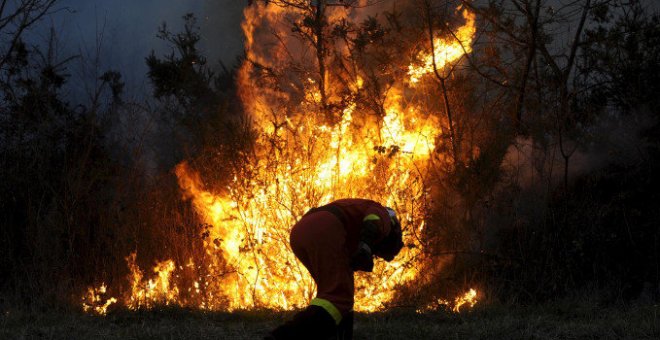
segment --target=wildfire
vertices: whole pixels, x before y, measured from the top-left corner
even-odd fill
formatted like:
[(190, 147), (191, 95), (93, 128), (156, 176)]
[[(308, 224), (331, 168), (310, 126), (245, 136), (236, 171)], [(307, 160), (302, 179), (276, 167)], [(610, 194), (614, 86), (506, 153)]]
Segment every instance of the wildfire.
[[(356, 275), (355, 311), (383, 310), (392, 300), (397, 287), (414, 283), (427, 261), (419, 238), (425, 225), (424, 217), (429, 201), (428, 177), (432, 158), (443, 160), (442, 155), (434, 155), (443, 124), (438, 115), (407, 99), (404, 81), (399, 81), (383, 94), (384, 115), (379, 117), (368, 112), (355, 101), (365, 82), (361, 75), (348, 85), (326, 76), (328, 101), (342, 108), (332, 113), (337, 121), (327, 120), (329, 110), (323, 106), (318, 81), (310, 77), (294, 85), (302, 88), (302, 96), (281, 90), (290, 83), (274, 86), (260, 77), (260, 69), (286, 70), (292, 47), (298, 42), (290, 36), (291, 29), (287, 24), (299, 11), (261, 4), (246, 8), (243, 29), (246, 35), (247, 58), (238, 75), (239, 91), (244, 105), (259, 133), (253, 151), (225, 188), (214, 191), (205, 186), (199, 175), (183, 162), (175, 170), (183, 196), (191, 202), (208, 227), (203, 234), (204, 258), (189, 260), (185, 267), (198, 268), (198, 273), (187, 287), (180, 284), (185, 269), (171, 260), (157, 262), (151, 275), (146, 275), (136, 263), (135, 252), (126, 258), (130, 272), (129, 287), (123, 302), (130, 310), (168, 304), (214, 310), (266, 308), (278, 310), (304, 307), (315, 294), (313, 281), (306, 270), (296, 259), (289, 247), (289, 232), (294, 223), (309, 209), (339, 198), (354, 197), (369, 198), (395, 208), (401, 217), (405, 247), (393, 262), (376, 261), (373, 273)], [(460, 42), (437, 41), (435, 45), (436, 64), (441, 67), (457, 59), (470, 48), (468, 39), (474, 35), (474, 14), (462, 11), (467, 23), (457, 31)], [(97, 290), (89, 289), (84, 310), (103, 314), (116, 299), (102, 301)], [(454, 310), (476, 303), (476, 290), (473, 295), (456, 298)], [(410, 67), (411, 82), (428, 73), (429, 61), (423, 58), (425, 67), (418, 69)], [(331, 16), (348, 16), (343, 7), (337, 7)], [(273, 32), (280, 32), (273, 45)]]
[(408, 74), (412, 84), (418, 83), (424, 75), (434, 72), (434, 57), (435, 59), (435, 68), (440, 71), (446, 66), (462, 57), (464, 54), (472, 52), (472, 42), (476, 33), (475, 18), (475, 14), (463, 9), (462, 15), (465, 20), (465, 24), (456, 31), (449, 40), (438, 37), (434, 39), (434, 54), (422, 52), (418, 57), (422, 65), (410, 65), (408, 68)]

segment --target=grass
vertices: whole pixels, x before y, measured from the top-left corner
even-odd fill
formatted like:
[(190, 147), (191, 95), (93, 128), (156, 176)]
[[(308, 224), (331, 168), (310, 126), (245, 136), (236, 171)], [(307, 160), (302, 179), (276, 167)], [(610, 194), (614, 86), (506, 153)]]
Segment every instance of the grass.
[[(582, 303), (564, 301), (535, 306), (509, 306), (503, 305), (477, 306), (473, 310), (457, 314), (445, 312), (432, 312), (420, 314), (404, 309), (372, 314), (356, 314), (354, 339), (660, 339), (660, 321), (658, 317), (658, 305), (632, 305), (603, 307)], [(162, 309), (139, 312), (117, 311), (105, 317), (98, 317), (74, 313), (4, 311), (0, 321), (0, 338), (5, 339), (260, 339), (270, 330), (291, 316), (291, 312), (280, 313), (265, 311), (227, 313), (205, 312), (177, 309)]]

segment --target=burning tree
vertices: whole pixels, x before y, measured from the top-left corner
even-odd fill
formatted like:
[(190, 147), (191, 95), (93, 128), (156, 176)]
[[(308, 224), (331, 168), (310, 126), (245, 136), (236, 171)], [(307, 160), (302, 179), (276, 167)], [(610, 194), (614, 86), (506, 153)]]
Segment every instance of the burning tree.
[[(375, 311), (386, 307), (394, 301), (396, 288), (413, 284), (420, 279), (425, 268), (437, 265), (426, 251), (427, 216), (431, 205), (430, 178), (435, 168), (452, 169), (459, 160), (445, 81), (465, 53), (469, 53), (475, 32), (474, 16), (467, 10), (454, 10), (460, 28), (447, 32), (435, 32), (429, 16), (429, 43), (419, 42), (412, 31), (401, 27), (396, 11), (385, 13), (385, 21), (368, 14), (369, 1), (259, 1), (245, 10), (246, 58), (239, 71), (237, 79), (241, 101), (250, 118), (256, 137), (251, 149), (238, 151), (227, 186), (208, 183), (185, 161), (175, 169), (184, 198), (190, 200), (205, 225), (202, 230), (204, 254), (178, 265), (170, 260), (158, 264), (154, 270), (156, 277), (150, 280), (135, 263), (135, 253), (127, 258), (131, 272), (131, 286), (122, 302), (130, 308), (150, 307), (157, 303), (184, 305), (213, 310), (230, 310), (252, 308), (288, 309), (305, 305), (314, 295), (313, 280), (295, 258), (288, 245), (289, 228), (309, 209), (339, 198), (358, 197), (373, 199), (395, 208), (401, 216), (405, 247), (396, 259), (390, 263), (376, 262), (373, 274), (356, 276), (356, 311)], [(443, 90), (442, 106), (420, 91), (420, 83), (431, 74), (437, 76)], [(91, 289), (83, 299), (87, 309), (94, 310), (109, 304), (98, 297), (99, 290)], [(401, 51), (407, 51), (409, 58), (402, 58)], [(442, 138), (448, 128), (450, 139)], [(452, 150), (451, 155), (440, 150)]]

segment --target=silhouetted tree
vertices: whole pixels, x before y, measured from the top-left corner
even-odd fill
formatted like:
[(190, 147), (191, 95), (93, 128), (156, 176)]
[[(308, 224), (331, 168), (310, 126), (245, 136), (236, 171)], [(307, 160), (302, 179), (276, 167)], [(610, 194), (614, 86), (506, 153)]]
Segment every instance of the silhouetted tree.
[(218, 66), (222, 72), (216, 73), (208, 64), (207, 59), (198, 46), (201, 38), (196, 18), (192, 13), (183, 16), (184, 24), (183, 31), (176, 33), (171, 32), (165, 22), (159, 29), (158, 38), (166, 42), (171, 52), (162, 57), (157, 57), (153, 51), (145, 60), (149, 69), (148, 76), (152, 83), (154, 97), (160, 101), (159, 115), (169, 131), (170, 138), (174, 143), (167, 146), (174, 155), (173, 159), (165, 163), (169, 166), (185, 157), (195, 156), (202, 146), (213, 144), (217, 145), (222, 144), (227, 131), (227, 124), (233, 124), (232, 119), (236, 118), (240, 109), (236, 104), (234, 96), (233, 71), (228, 69), (221, 63)]
[[(54, 5), (55, 1), (20, 1), (14, 18), (22, 18), (17, 25), (11, 18), (1, 23), (16, 29), (11, 40), (2, 42), (0, 49), (3, 53), (0, 70), (0, 164), (3, 179), (0, 184), (0, 290), (11, 290), (28, 303), (68, 299), (61, 289), (70, 289), (90, 275), (89, 268), (97, 268), (98, 260), (107, 249), (106, 238), (100, 237), (102, 226), (100, 222), (113, 193), (110, 189), (116, 178), (116, 164), (110, 156), (106, 139), (107, 128), (101, 118), (105, 113), (92, 106), (72, 106), (65, 97), (68, 78), (67, 67), (73, 58), (59, 59), (54, 50), (54, 34), (46, 46), (30, 47), (21, 41), (21, 34), (26, 31)], [(113, 101), (120, 103), (123, 85), (120, 74), (110, 71), (102, 76), (98, 92), (111, 91)], [(5, 1), (0, 4), (0, 13), (7, 8)]]

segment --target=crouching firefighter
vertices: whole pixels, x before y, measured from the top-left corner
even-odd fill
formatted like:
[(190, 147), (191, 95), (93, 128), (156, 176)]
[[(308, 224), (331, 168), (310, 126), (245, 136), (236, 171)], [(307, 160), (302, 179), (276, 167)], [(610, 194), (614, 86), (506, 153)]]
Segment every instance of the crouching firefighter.
[(371, 200), (361, 199), (341, 199), (307, 212), (300, 221), (293, 226), (290, 236), (290, 245), (295, 255), (309, 271), (317, 286), (317, 295), (308, 307), (295, 315), (292, 319), (271, 332), (265, 339), (352, 339), (353, 325), (354, 285), (353, 272), (358, 271), (372, 272), (374, 255), (388, 261), (393, 260), (403, 246), (401, 227), (394, 210)]

